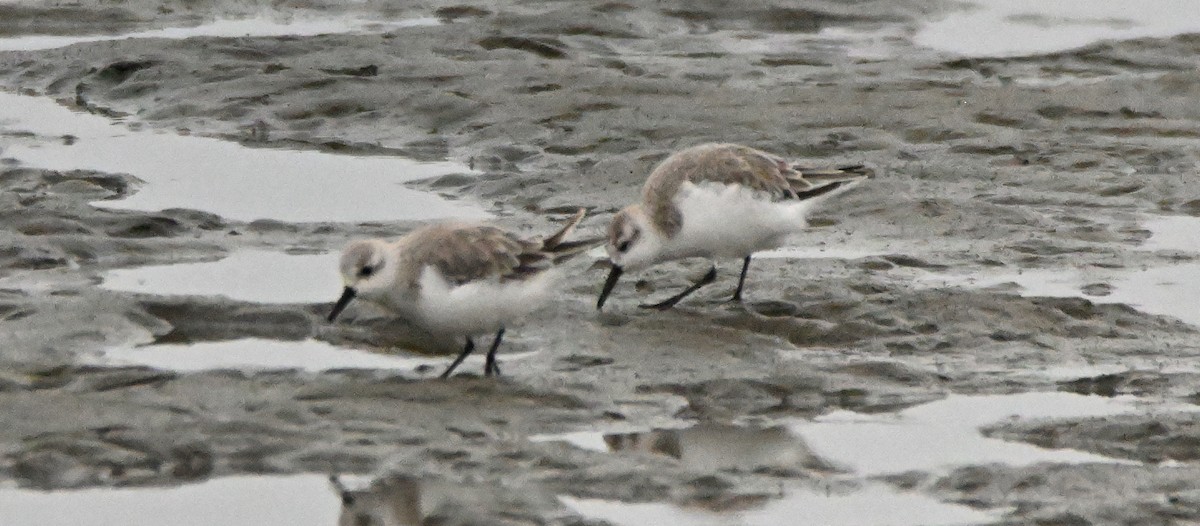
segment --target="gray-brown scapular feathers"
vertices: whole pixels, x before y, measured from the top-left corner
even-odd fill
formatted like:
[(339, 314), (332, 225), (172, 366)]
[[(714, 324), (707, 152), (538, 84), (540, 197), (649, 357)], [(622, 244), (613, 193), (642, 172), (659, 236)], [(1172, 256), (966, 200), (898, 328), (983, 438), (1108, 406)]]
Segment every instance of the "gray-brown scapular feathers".
[(416, 264), (417, 259), (436, 268), (448, 282), (459, 285), (469, 282), (494, 276), (503, 281), (526, 279), (601, 243), (603, 239), (595, 238), (569, 242), (564, 240), (583, 219), (586, 210), (580, 209), (561, 229), (545, 239), (534, 238), (524, 239), (513, 233), (494, 226), (482, 225), (442, 224), (427, 226), (410, 233), (401, 255), (402, 267), (408, 271), (400, 280), (414, 287), (418, 286), (420, 265)]

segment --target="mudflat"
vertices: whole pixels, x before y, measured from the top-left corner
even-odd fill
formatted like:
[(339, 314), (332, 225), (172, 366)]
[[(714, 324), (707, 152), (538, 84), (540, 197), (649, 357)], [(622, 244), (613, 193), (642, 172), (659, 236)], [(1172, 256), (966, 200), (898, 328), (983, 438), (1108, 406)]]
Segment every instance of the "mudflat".
[[(355, 31), (293, 36), (139, 38), (0, 52), (0, 83), (14, 96), (46, 98), (130, 133), (180, 135), (238, 143), (245, 149), (444, 163), (434, 175), (378, 183), (401, 189), (395, 220), (221, 215), (213, 202), (161, 209), (120, 204), (160, 182), (100, 164), (48, 167), (21, 153), (54, 147), (70, 156), (89, 136), (0, 119), (0, 482), (36, 489), (162, 486), (246, 474), (376, 474), (357, 502), (386, 502), (422, 483), (449, 523), (622, 523), (596, 503), (617, 501), (675, 506), (630, 512), (750, 517), (780, 501), (780, 486), (843, 496), (877, 486), (982, 515), (957, 522), (1068, 524), (1167, 524), (1200, 521), (1197, 396), (1200, 384), (1195, 294), (1200, 291), (1200, 187), (1195, 181), (1200, 160), (1200, 38), (1193, 34), (1098, 42), (1077, 49), (1003, 58), (963, 57), (914, 44), (923, 25), (961, 10), (950, 4), (881, 1), (735, 4), (714, 1), (614, 2), (362, 3), (122, 2), (65, 3), (0, 3), (0, 36), (124, 34), (260, 15), (277, 21), (352, 20)], [(582, 266), (551, 306), (506, 337), (501, 380), (467, 376), (437, 382), (437, 359), (419, 366), (319, 368), (159, 367), (108, 361), (106, 351), (153, 343), (169, 350), (244, 339), (225, 353), (278, 344), (429, 357), (454, 352), (401, 323), (354, 312), (336, 326), (323, 320), (338, 292), (335, 267), (280, 264), (279, 290), (330, 281), (329, 297), (243, 297), (214, 283), (210, 292), (112, 286), (112, 273), (143, 266), (211, 263), (253, 250), (308, 258), (336, 251), (353, 237), (398, 237), (429, 216), (487, 216), (512, 229), (541, 232), (582, 206), (590, 211), (581, 234), (599, 235), (614, 211), (634, 200), (649, 169), (674, 150), (709, 141), (743, 143), (815, 166), (867, 163), (880, 175), (820, 209), (793, 249), (755, 258), (744, 305), (728, 304), (740, 261), (726, 262), (716, 283), (668, 312), (642, 311), (636, 304), (670, 295), (708, 268), (701, 262), (668, 263), (626, 279), (600, 314), (593, 307), (605, 269)], [(832, 460), (806, 424), (931, 418), (918, 408), (953, 397), (1021, 396), (1042, 393), (1063, 410), (980, 422), (979, 437), (1092, 455), (1026, 464), (966, 460), (896, 472), (863, 472), (850, 457)], [(781, 450), (809, 452), (781, 465), (742, 450), (782, 440)], [(250, 173), (224, 189), (274, 199)], [(619, 435), (655, 431), (659, 447), (624, 447)], [(1069, 402), (1099, 398), (1125, 409), (1073, 411)], [(706, 456), (734, 454), (733, 465), (692, 462), (688, 443)], [(605, 452), (566, 439), (580, 431), (605, 437)], [(693, 425), (719, 426), (720, 432), (666, 433)], [(332, 188), (366, 174), (329, 173)], [(129, 156), (175, 156), (149, 148)], [(968, 422), (974, 405), (955, 405)], [(472, 506), (442, 506), (457, 497)]]

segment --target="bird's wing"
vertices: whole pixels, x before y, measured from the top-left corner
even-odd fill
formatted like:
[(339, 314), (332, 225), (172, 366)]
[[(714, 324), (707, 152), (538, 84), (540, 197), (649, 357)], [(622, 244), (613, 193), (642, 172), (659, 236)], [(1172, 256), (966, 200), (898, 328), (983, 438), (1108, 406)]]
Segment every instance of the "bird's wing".
[(423, 253), (420, 258), (425, 264), (435, 267), (449, 283), (459, 285), (472, 281), (496, 278), (502, 281), (526, 279), (548, 269), (554, 265), (599, 243), (600, 239), (568, 242), (563, 240), (582, 219), (584, 211), (580, 210), (563, 228), (545, 240), (538, 238), (527, 239), (503, 229), (487, 225), (444, 225), (431, 230), (420, 243), (414, 243), (408, 247), (410, 255), (418, 251)]
[(681, 151), (667, 158), (652, 173), (646, 184), (643, 197), (647, 203), (668, 202), (684, 182), (698, 184), (708, 182), (741, 186), (768, 194), (775, 199), (786, 199), (796, 197), (786, 176), (793, 169), (785, 160), (753, 148), (732, 144), (705, 144)]
[(875, 176), (875, 171), (862, 165), (854, 165), (835, 168), (823, 168), (817, 169), (792, 166), (785, 175), (797, 199), (804, 200), (815, 199), (839, 192), (857, 183)]
[(526, 262), (531, 262), (531, 255), (539, 253), (541, 242), (534, 240), (525, 240), (510, 232), (496, 227), (484, 225), (457, 225), (440, 228), (436, 236), (430, 236), (421, 243), (409, 247), (410, 253), (419, 251), (423, 253), (420, 258), (423, 263), (436, 268), (449, 283), (459, 285), (472, 281), (497, 278), (503, 281), (533, 274), (532, 269), (527, 267)]

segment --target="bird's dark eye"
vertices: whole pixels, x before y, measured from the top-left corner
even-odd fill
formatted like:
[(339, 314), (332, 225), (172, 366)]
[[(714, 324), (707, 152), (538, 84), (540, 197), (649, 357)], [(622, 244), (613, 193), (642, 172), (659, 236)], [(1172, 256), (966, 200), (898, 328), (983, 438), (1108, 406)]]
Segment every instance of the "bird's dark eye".
[(617, 246), (618, 251), (621, 252), (625, 252), (629, 249), (630, 245), (630, 241), (621, 241)]
[(359, 276), (364, 277), (368, 277), (372, 275), (375, 269), (373, 266), (363, 266), (359, 272)]

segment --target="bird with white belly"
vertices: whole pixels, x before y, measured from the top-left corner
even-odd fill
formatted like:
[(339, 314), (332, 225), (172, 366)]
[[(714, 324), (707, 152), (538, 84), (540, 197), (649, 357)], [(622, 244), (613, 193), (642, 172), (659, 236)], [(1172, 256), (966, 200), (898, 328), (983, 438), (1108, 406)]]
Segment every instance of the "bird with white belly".
[[(641, 201), (623, 209), (614, 216), (608, 228), (607, 250), (612, 266), (597, 302), (597, 310), (602, 307), (624, 272), (643, 269), (662, 262), (692, 257), (717, 258), (741, 258), (744, 262), (732, 301), (741, 301), (752, 253), (782, 247), (788, 236), (807, 227), (807, 214), (818, 204), (874, 176), (874, 171), (863, 166), (847, 166), (829, 169), (810, 169), (796, 166), (777, 156), (743, 145), (710, 143), (687, 148), (669, 156), (654, 169), (643, 186)], [(715, 262), (706, 275), (680, 293), (657, 303), (640, 305), (644, 308), (669, 309), (687, 296), (716, 279)]]
[(507, 326), (532, 313), (547, 301), (564, 275), (561, 264), (576, 255), (601, 243), (602, 239), (571, 241), (564, 240), (585, 216), (582, 208), (557, 232), (546, 238), (525, 238), (498, 227), (480, 224), (444, 223), (421, 227), (393, 242), (380, 239), (352, 241), (343, 251), (340, 261), (340, 271), (345, 287), (327, 319), (332, 322), (356, 298), (374, 303), (436, 335), (466, 338), (463, 350), (441, 376), (448, 377), (475, 348), (473, 337), (485, 333), (496, 333), (486, 358), (484, 375), (500, 374), (495, 355)]

